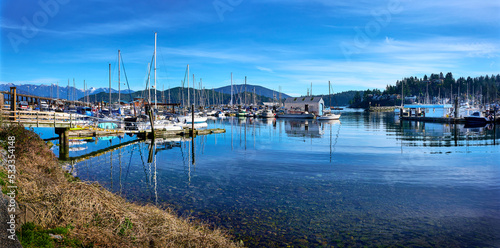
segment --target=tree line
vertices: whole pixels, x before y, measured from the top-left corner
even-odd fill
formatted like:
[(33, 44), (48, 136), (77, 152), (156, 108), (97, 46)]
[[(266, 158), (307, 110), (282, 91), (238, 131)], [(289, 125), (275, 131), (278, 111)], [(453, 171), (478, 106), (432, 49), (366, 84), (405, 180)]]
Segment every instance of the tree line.
[(456, 96), (460, 99), (475, 99), (480, 102), (490, 103), (500, 99), (499, 89), (500, 87), (500, 74), (475, 77), (460, 77), (456, 80), (451, 72), (446, 73), (444, 76), (442, 72), (438, 74), (425, 75), (423, 78), (413, 77), (406, 77), (397, 81), (395, 85), (387, 85), (384, 91), (376, 89), (362, 91), (357, 93), (350, 102), (351, 107), (367, 107), (371, 104), (379, 104), (382, 106), (393, 105), (397, 105), (401, 103), (401, 99), (395, 96), (403, 94), (406, 97), (413, 96), (420, 102), (425, 102), (435, 98), (443, 99), (447, 98), (453, 100)]

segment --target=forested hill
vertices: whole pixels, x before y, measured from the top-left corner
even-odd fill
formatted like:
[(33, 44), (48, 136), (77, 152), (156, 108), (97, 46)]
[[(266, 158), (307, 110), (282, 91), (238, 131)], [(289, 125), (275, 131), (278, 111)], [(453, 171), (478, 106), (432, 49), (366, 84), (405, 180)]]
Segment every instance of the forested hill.
[(351, 107), (368, 107), (369, 104), (379, 104), (383, 106), (397, 105), (401, 104), (400, 96), (403, 88), (403, 93), (405, 98), (411, 96), (419, 102), (423, 102), (427, 99), (429, 101), (440, 98), (441, 99), (453, 97), (457, 97), (464, 99), (468, 97), (484, 102), (492, 102), (500, 100), (500, 74), (475, 77), (460, 77), (457, 79), (454, 78), (452, 73), (448, 72), (445, 76), (443, 73), (426, 75), (422, 78), (414, 77), (407, 77), (400, 80), (396, 81), (395, 85), (387, 85), (384, 91), (376, 89), (372, 90), (366, 90), (354, 96), (351, 102)]

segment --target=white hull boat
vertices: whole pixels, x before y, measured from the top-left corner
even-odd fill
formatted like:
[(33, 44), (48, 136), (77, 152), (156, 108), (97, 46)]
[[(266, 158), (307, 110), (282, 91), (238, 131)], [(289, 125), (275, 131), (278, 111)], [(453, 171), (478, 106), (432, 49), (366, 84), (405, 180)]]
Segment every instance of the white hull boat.
[[(182, 124), (192, 124), (193, 122), (193, 117), (190, 115), (186, 115), (188, 116), (181, 116), (177, 117), (178, 122)], [(207, 117), (202, 117), (195, 114), (194, 119), (194, 123), (203, 123), (207, 121)]]
[(317, 117), (318, 120), (339, 120), (341, 115), (340, 114), (326, 113), (324, 115), (320, 116)]

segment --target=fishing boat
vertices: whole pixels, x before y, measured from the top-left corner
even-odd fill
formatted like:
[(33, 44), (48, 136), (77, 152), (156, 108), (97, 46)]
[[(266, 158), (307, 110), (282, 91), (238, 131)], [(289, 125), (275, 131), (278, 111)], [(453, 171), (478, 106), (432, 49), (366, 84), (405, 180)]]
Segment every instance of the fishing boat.
[(481, 112), (477, 111), (476, 111), (471, 114), (471, 115), (464, 117), (465, 120), (467, 124), (485, 124), (493, 121), (492, 118), (487, 117), (482, 114)]

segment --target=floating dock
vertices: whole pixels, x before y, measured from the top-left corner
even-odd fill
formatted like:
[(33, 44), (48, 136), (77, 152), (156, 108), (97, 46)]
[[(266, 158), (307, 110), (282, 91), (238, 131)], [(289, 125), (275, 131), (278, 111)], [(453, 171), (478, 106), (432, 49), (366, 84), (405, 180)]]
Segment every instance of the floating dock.
[(463, 118), (455, 118), (437, 117), (433, 117), (413, 116), (404, 116), (400, 118), (402, 119), (400, 120), (415, 121), (429, 122), (440, 123), (461, 124), (463, 124), (465, 123), (465, 119)]

